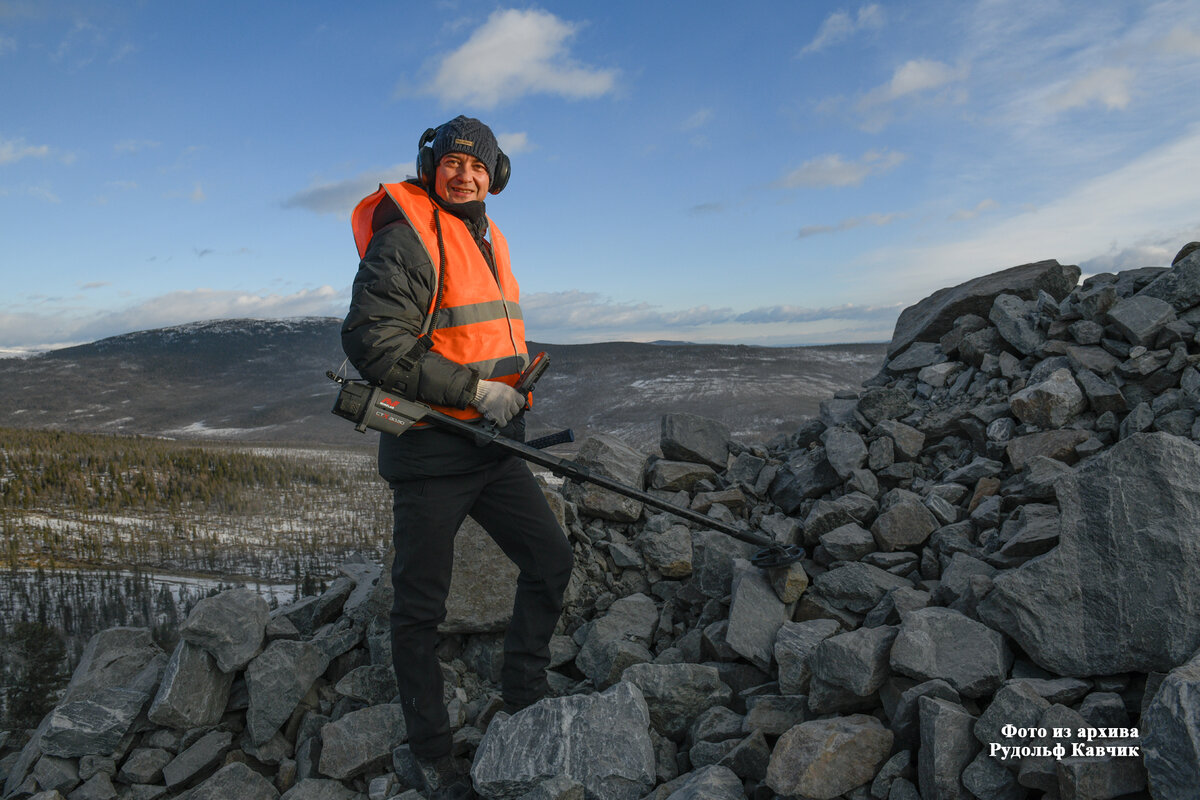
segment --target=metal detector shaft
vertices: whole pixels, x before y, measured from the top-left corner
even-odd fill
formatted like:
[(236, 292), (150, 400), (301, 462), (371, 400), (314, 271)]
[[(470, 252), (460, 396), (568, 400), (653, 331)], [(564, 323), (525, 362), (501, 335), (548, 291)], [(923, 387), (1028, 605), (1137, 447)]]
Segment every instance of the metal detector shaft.
[(715, 530), (745, 542), (766, 548), (787, 561), (786, 547), (767, 537), (746, 531), (690, 509), (668, 502), (648, 493), (591, 471), (585, 465), (547, 453), (529, 445), (500, 435), (493, 427), (483, 428), (437, 411), (421, 403), (408, 400), (379, 388), (342, 379), (329, 372), (329, 376), (343, 386), (332, 412), (357, 423), (360, 430), (371, 428), (399, 435), (418, 422), (428, 422), (484, 445), (500, 447), (529, 462), (540, 465), (565, 478), (590, 483)]

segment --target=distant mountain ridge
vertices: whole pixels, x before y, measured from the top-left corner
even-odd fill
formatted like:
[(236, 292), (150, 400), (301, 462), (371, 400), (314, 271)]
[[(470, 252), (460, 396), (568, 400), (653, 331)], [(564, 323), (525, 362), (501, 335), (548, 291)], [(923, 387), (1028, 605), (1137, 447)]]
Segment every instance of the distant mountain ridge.
[[(28, 357), (0, 359), (0, 425), (245, 442), (352, 445), (365, 441), (348, 424), (329, 413), (337, 388), (324, 375), (344, 363), (336, 318), (298, 318), (285, 320), (218, 320), (132, 333)], [(789, 432), (804, 415), (816, 414), (820, 401), (875, 374), (884, 360), (885, 343), (782, 348), (735, 345), (610, 343), (579, 345), (530, 344), (531, 351), (547, 350), (552, 362), (535, 395), (535, 411), (529, 416), (530, 435), (571, 426), (580, 435), (601, 430), (653, 447), (661, 414), (682, 411), (719, 419), (746, 440), (764, 440), (780, 431)]]

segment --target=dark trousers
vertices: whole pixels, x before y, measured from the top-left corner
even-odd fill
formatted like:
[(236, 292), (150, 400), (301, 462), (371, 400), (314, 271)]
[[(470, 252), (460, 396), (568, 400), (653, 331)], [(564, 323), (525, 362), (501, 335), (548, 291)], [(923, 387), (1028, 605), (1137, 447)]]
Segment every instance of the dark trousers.
[(392, 568), (394, 595), (391, 623), (393, 661), (412, 753), (425, 758), (438, 758), (450, 752), (451, 734), (443, 694), (443, 676), (435, 652), (438, 625), (446, 618), (445, 604), (451, 580), (454, 536), (468, 514), (477, 521), (519, 569), (513, 612), (504, 643), (504, 659), (501, 678), (504, 700), (522, 706), (545, 695), (550, 639), (557, 623), (573, 562), (573, 551), (528, 466), (515, 456), (507, 456), (480, 470), (466, 474), (407, 481), (392, 481), (395, 557)]

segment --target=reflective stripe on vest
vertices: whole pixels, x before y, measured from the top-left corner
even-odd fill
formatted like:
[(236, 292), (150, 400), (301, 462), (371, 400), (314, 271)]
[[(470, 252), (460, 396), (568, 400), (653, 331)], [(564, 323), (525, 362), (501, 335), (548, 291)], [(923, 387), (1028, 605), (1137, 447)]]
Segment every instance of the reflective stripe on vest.
[[(511, 271), (506, 241), (498, 228), (488, 219), (493, 259), (496, 269), (494, 273), (464, 222), (450, 213), (439, 213), (446, 267), (441, 306), (436, 329), (430, 332), (433, 343), (432, 349), (449, 360), (475, 369), (482, 379), (498, 380), (513, 385), (528, 362), (523, 317), (519, 304), (519, 287)], [(380, 189), (360, 202), (352, 214), (352, 224), (360, 258), (364, 256), (374, 232), (371, 227), (375, 209), (386, 195), (392, 198), (422, 242), (436, 276), (439, 270), (440, 252), (434, 204), (423, 188), (406, 183), (380, 185)], [(476, 419), (481, 415), (472, 406), (465, 409), (434, 405), (435, 409), (462, 419)], [(437, 297), (436, 285), (426, 319), (432, 314)]]

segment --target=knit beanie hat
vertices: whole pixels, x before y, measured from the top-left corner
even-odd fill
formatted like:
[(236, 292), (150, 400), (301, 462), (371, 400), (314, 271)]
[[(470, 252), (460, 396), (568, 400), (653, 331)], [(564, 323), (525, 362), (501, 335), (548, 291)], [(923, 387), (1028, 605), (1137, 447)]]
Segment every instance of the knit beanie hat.
[(475, 156), (483, 163), (490, 177), (494, 178), (499, 147), (494, 135), (489, 127), (477, 119), (461, 115), (443, 125), (438, 129), (432, 144), (435, 166), (446, 154), (454, 152)]

